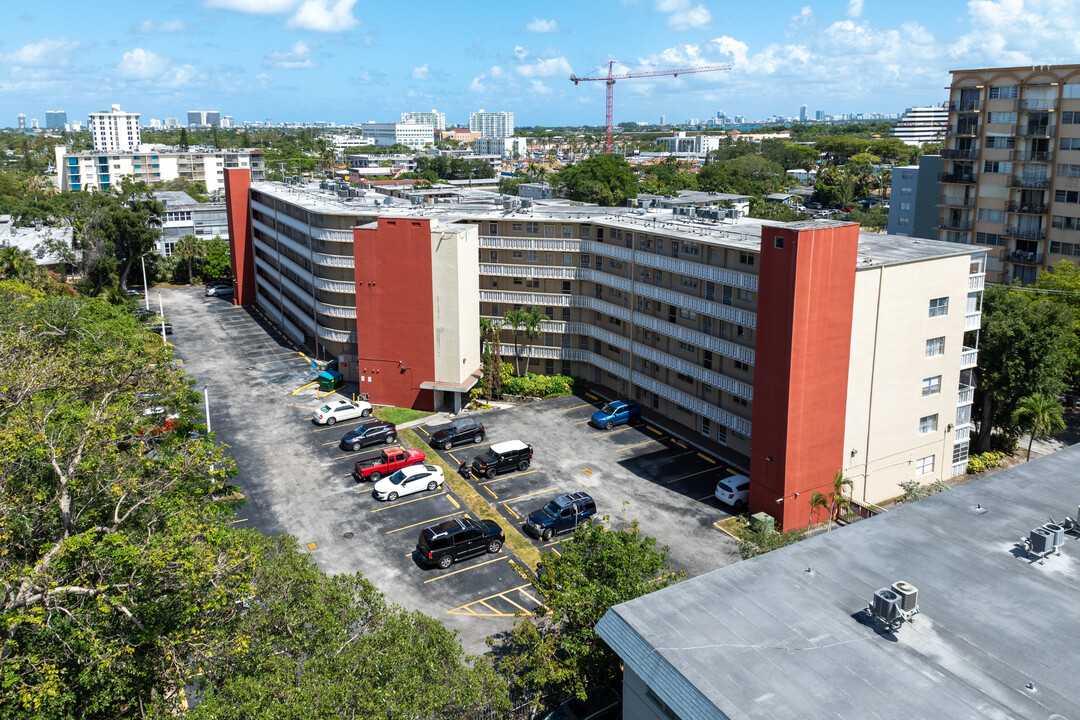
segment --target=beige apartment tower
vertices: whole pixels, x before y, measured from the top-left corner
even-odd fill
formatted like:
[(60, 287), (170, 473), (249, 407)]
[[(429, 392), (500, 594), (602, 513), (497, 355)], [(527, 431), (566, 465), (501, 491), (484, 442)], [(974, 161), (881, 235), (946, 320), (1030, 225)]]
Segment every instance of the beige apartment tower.
[(993, 248), (988, 256), (987, 279), (992, 282), (1034, 282), (1038, 274), (1062, 259), (1076, 259), (1080, 254), (1080, 64), (952, 71), (946, 148), (941, 152), (945, 161), (939, 219), (939, 239), (957, 243), (982, 245)]

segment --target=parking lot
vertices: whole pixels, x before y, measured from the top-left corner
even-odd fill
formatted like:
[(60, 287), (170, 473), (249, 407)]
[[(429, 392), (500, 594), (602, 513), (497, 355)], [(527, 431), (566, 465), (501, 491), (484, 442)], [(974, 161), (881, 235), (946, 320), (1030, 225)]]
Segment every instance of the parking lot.
[[(165, 313), (176, 329), (170, 338), (186, 372), (209, 390), (213, 431), (226, 444), (240, 471), (235, 481), (249, 502), (239, 511), (236, 523), (271, 535), (292, 534), (325, 572), (333, 573), (361, 572), (396, 603), (441, 619), (458, 632), (468, 652), (484, 652), (486, 636), (511, 628), (515, 612), (534, 610), (539, 601), (509, 561), (516, 559), (509, 548), (458, 563), (445, 570), (423, 568), (412, 555), (420, 528), (469, 513), (464, 503), (448, 487), (405, 497), (389, 504), (373, 498), (370, 483), (357, 484), (350, 475), (355, 460), (381, 449), (377, 445), (355, 452), (340, 449), (339, 437), (361, 420), (325, 427), (312, 424), (310, 414), (321, 403), (309, 391), (293, 396), (292, 391), (315, 379), (308, 359), (256, 310), (232, 306), (230, 300), (204, 296), (201, 288), (164, 290)], [(520, 529), (527, 514), (558, 494), (582, 489), (596, 498), (599, 515), (608, 515), (617, 528), (637, 518), (643, 532), (669, 546), (672, 564), (690, 577), (738, 560), (738, 548), (713, 524), (729, 516), (711, 496), (717, 479), (732, 473), (724, 464), (701, 454), (648, 423), (597, 430), (586, 423), (589, 416), (602, 402), (596, 396), (563, 398), (481, 414), (489, 433), (481, 446), (467, 445), (439, 452), (452, 468), (501, 440), (520, 439), (534, 446), (534, 460), (528, 471), (470, 480), (497, 513)], [(435, 416), (418, 428), (423, 438), (436, 431), (443, 417)], [(526, 534), (539, 548), (556, 551), (564, 536), (545, 543)]]

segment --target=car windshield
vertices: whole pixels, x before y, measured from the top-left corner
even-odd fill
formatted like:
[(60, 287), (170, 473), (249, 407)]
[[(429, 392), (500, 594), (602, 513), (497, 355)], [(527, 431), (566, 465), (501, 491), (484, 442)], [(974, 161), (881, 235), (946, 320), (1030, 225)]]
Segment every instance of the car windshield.
[(492, 462), (498, 460), (499, 456), (494, 450), (489, 449), (489, 450), (481, 455), (480, 458), (481, 459), (488, 462)]
[(560, 511), (560, 507), (554, 502), (556, 501), (551, 501), (542, 507), (542, 511), (551, 518), (556, 518)]
[(610, 415), (616, 413), (616, 408), (611, 404), (606, 404), (601, 410), (600, 412), (605, 415)]
[(723, 492), (729, 493), (733, 493), (733, 489), (728, 483), (721, 481), (718, 484), (718, 488)]
[(332, 408), (328, 405), (323, 405), (319, 410), (319, 412), (324, 413), (330, 412)]
[(404, 483), (406, 479), (406, 474), (403, 470), (399, 470), (394, 473), (388, 478), (390, 482), (396, 485), (400, 485)]

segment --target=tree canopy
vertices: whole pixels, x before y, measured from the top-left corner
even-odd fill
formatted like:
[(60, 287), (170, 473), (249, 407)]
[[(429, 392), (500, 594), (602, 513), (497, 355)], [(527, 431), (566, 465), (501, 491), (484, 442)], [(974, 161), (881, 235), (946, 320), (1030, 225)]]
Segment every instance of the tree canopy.
[(575, 201), (593, 203), (605, 206), (624, 206), (628, 198), (636, 197), (638, 193), (637, 181), (629, 165), (622, 155), (599, 155), (565, 167), (551, 176), (550, 183), (559, 191), (562, 196)]

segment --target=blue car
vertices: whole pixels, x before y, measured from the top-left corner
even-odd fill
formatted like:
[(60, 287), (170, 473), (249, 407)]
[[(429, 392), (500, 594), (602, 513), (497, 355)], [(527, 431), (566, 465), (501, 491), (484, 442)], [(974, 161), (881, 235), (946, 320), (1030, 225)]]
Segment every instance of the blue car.
[(629, 401), (614, 401), (593, 413), (590, 420), (593, 425), (607, 429), (611, 429), (614, 425), (634, 421), (640, 417), (640, 411), (636, 403)]

